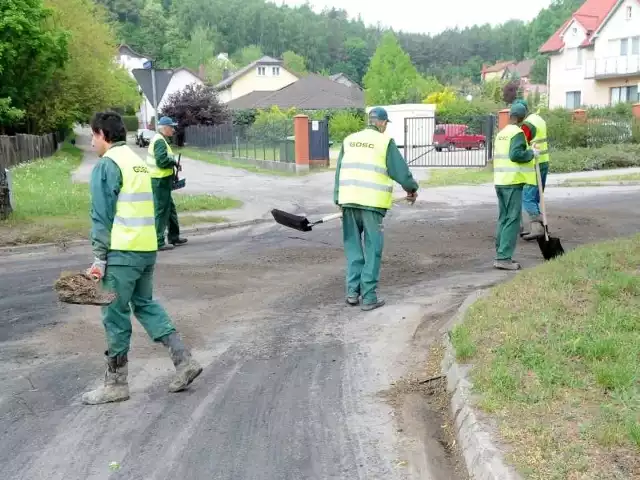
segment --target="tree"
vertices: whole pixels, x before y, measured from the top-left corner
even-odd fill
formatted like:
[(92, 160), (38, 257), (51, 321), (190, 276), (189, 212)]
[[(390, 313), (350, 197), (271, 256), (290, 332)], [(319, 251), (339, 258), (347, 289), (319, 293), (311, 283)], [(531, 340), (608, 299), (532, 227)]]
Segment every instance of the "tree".
[(3, 3), (0, 25), (0, 122), (7, 127), (22, 119), (25, 110), (33, 101), (41, 87), (51, 79), (57, 69), (61, 68), (67, 59), (67, 46), (69, 35), (64, 29), (51, 28), (52, 12), (43, 5), (42, 0), (15, 0)]
[(547, 84), (547, 57), (543, 55), (539, 55), (535, 58), (535, 62), (531, 70), (531, 74), (530, 78), (532, 83), (539, 84)]
[(263, 57), (263, 53), (260, 47), (256, 45), (250, 45), (243, 48), (234, 55), (233, 58), (234, 63), (241, 67), (241, 68)]
[(412, 90), (416, 90), (420, 77), (408, 54), (402, 50), (395, 35), (391, 32), (387, 32), (383, 37), (371, 61), (368, 71), (364, 77), (365, 94), (368, 105), (394, 104), (406, 102), (411, 95)]
[(307, 72), (306, 65), (306, 60), (301, 56), (292, 51), (287, 51), (283, 53), (282, 57), (285, 67), (292, 72), (298, 74), (303, 74)]
[(503, 87), (503, 95), (502, 100), (508, 105), (512, 104), (518, 97), (520, 89), (520, 82), (516, 80), (512, 80)]
[(209, 38), (207, 30), (200, 26), (195, 29), (185, 50), (183, 51), (182, 60), (183, 65), (193, 69), (197, 71), (201, 65), (206, 65), (214, 56), (214, 44)]
[(225, 106), (219, 102), (214, 86), (190, 84), (182, 90), (175, 93), (168, 97), (166, 102), (162, 108), (159, 116), (168, 116), (178, 123), (178, 145), (182, 144), (181, 140), (184, 136), (184, 130), (187, 126), (196, 125), (214, 125), (223, 123), (229, 119), (229, 113)]

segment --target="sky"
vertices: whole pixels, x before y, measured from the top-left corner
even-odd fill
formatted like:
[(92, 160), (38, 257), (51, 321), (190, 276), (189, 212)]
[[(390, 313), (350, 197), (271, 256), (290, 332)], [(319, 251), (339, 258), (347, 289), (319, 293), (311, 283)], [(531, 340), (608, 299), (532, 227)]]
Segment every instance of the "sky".
[[(421, 0), (308, 0), (314, 10), (319, 11), (326, 7), (334, 7), (346, 10), (350, 16), (355, 17), (360, 13), (366, 24), (375, 24), (379, 22), (384, 26), (391, 27), (395, 30), (401, 30), (416, 33), (438, 33), (448, 28), (469, 26), (486, 23), (497, 24), (513, 19), (528, 21), (534, 18), (540, 10), (550, 4), (552, 0), (529, 0), (525, 3), (512, 0)], [(269, 0), (274, 3), (295, 6), (303, 5), (307, 0)], [(530, 8), (524, 9), (524, 4)]]

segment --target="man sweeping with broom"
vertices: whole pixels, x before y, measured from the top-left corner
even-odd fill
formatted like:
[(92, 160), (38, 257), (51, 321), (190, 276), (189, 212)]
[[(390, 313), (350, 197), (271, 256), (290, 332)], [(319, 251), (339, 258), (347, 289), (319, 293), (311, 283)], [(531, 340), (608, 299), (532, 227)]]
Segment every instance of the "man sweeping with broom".
[(158, 246), (156, 234), (151, 179), (146, 165), (126, 144), (126, 130), (122, 118), (115, 112), (96, 113), (91, 123), (92, 144), (100, 157), (92, 172), (90, 185), (92, 230), (91, 235), (94, 262), (86, 273), (116, 294), (115, 301), (102, 308), (103, 325), (106, 331), (107, 348), (104, 384), (97, 389), (83, 394), (82, 403), (93, 405), (127, 400), (129, 396), (128, 377), (128, 357), (132, 328), (130, 316), (132, 312), (152, 339), (166, 346), (176, 369), (176, 374), (168, 389), (173, 392), (184, 390), (202, 371), (202, 367), (194, 360), (182, 341), (164, 308), (153, 299), (153, 276)]
[(389, 121), (386, 109), (376, 107), (369, 112), (369, 125), (365, 130), (352, 134), (345, 139), (337, 162), (334, 195), (334, 203), (340, 206), (343, 212), (343, 239), (347, 263), (346, 282), (346, 301), (348, 305), (357, 306), (362, 299), (362, 310), (369, 311), (383, 306), (385, 302), (377, 297), (376, 291), (379, 278), (380, 266), (383, 247), (383, 219), (392, 204), (393, 181), (398, 182), (407, 193), (407, 200), (413, 203), (417, 197), (418, 186), (393, 139), (384, 133)]

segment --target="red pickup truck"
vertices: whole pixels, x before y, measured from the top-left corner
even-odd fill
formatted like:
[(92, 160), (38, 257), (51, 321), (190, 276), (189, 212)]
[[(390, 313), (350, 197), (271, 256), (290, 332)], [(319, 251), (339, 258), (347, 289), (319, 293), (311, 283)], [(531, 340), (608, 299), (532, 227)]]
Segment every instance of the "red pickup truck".
[(486, 138), (484, 135), (469, 133), (467, 125), (459, 124), (440, 124), (435, 127), (433, 138), (433, 142), (435, 149), (439, 152), (444, 149), (453, 150), (457, 148), (463, 148), (469, 150), (473, 148), (482, 149), (486, 146)]

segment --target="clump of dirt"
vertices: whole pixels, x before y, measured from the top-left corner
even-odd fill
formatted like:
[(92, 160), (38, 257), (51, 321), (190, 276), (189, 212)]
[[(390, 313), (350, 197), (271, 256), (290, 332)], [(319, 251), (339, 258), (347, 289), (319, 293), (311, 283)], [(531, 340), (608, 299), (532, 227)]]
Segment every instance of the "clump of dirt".
[(100, 306), (109, 305), (116, 297), (115, 293), (104, 291), (95, 280), (85, 273), (71, 272), (63, 272), (54, 285), (54, 289), (58, 295), (58, 299), (64, 303), (84, 305), (95, 305)]

